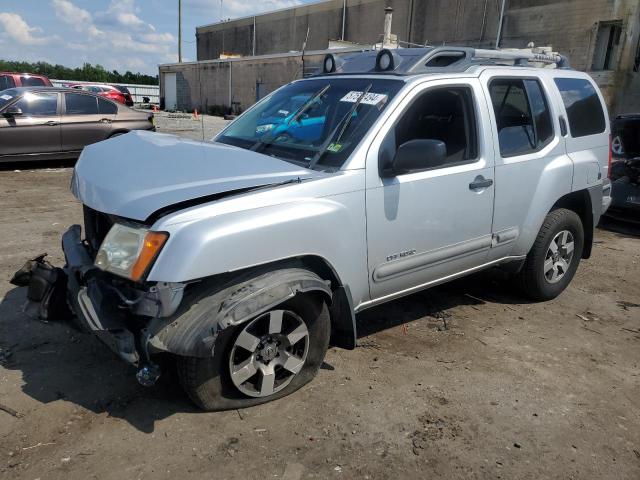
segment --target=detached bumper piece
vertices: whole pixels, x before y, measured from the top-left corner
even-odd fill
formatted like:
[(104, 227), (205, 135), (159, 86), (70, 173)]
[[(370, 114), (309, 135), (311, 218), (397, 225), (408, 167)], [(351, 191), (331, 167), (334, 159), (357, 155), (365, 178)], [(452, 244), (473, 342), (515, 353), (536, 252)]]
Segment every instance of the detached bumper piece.
[(160, 376), (160, 368), (150, 361), (148, 348), (149, 340), (144, 328), (145, 323), (151, 318), (173, 313), (182, 299), (183, 286), (178, 284), (166, 284), (150, 287), (148, 291), (139, 290), (131, 286), (123, 286), (126, 280), (118, 280), (96, 267), (81, 236), (81, 227), (75, 224), (62, 235), (62, 246), (66, 261), (64, 269), (54, 267), (44, 260), (46, 253), (30, 261), (14, 275), (12, 281), (15, 285), (28, 287), (27, 295), (31, 305), (38, 309), (38, 315), (45, 319), (58, 319), (71, 318), (75, 312), (74, 322), (79, 329), (96, 336), (124, 361), (139, 368), (137, 378), (142, 385), (152, 386)]

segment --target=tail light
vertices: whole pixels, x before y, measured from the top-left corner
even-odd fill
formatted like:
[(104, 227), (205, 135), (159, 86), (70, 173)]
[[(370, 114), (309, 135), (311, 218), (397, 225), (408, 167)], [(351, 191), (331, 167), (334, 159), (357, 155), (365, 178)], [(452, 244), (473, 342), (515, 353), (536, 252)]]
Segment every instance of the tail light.
[(610, 133), (609, 137), (609, 141), (608, 160), (608, 169), (607, 176), (610, 180), (612, 177), (612, 161), (613, 157), (612, 146), (612, 136)]

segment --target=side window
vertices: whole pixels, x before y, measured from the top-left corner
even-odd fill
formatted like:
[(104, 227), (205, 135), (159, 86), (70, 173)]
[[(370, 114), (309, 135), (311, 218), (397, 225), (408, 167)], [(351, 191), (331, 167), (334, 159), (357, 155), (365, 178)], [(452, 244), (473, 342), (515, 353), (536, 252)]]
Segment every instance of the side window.
[(24, 87), (34, 87), (45, 86), (45, 81), (38, 77), (30, 77), (22, 76), (20, 77), (21, 85)]
[(15, 83), (12, 77), (10, 76), (6, 75), (4, 76), (0, 76), (0, 91), (15, 87)]
[(109, 115), (118, 113), (117, 112), (117, 106), (113, 103), (107, 100), (100, 98), (98, 98), (98, 110), (100, 114), (109, 114)]
[(66, 115), (85, 115), (98, 114), (97, 98), (93, 96), (73, 93), (65, 93), (66, 111)]
[(24, 116), (53, 116), (57, 114), (57, 101), (58, 95), (55, 93), (39, 93), (27, 92), (15, 105), (22, 110)]
[(545, 146), (553, 137), (553, 129), (548, 105), (538, 80), (509, 78), (510, 79), (496, 79), (490, 82), (489, 89), (496, 119), (501, 157), (508, 157), (530, 153), (538, 150)]
[(445, 144), (447, 156), (444, 163), (432, 166), (432, 168), (440, 168), (462, 163), (474, 161), (477, 157), (478, 152), (477, 143), (477, 131), (473, 95), (470, 87), (453, 87), (449, 88), (439, 88), (428, 91), (419, 96), (403, 115), (395, 127), (395, 142), (396, 148), (411, 140), (420, 139), (427, 139), (440, 140)]
[(556, 78), (555, 82), (561, 94), (567, 113), (571, 136), (575, 138), (604, 132), (606, 127), (605, 117), (600, 100), (594, 87), (589, 80), (573, 78)]

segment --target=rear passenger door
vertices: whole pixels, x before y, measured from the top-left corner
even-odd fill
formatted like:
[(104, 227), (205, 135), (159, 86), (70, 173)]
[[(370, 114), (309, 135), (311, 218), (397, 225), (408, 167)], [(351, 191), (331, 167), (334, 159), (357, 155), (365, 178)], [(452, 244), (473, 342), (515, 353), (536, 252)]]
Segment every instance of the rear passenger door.
[(557, 102), (565, 107), (563, 117), (566, 121), (565, 132), (567, 153), (574, 163), (573, 190), (579, 190), (600, 184), (602, 179), (608, 177), (609, 137), (609, 126), (604, 110), (604, 101), (593, 83), (586, 78), (555, 77), (554, 82), (560, 94), (561, 102)]
[(496, 154), (495, 181), (495, 206), (492, 232), (493, 236), (489, 260), (495, 260), (510, 256), (526, 255), (534, 240), (545, 216), (557, 199), (570, 191), (573, 172), (572, 164), (565, 151), (565, 141), (560, 132), (560, 114), (554, 101), (552, 80), (543, 75), (514, 74), (513, 67), (503, 72), (493, 69), (485, 71), (480, 77), (491, 109), (493, 143)]
[[(487, 126), (489, 112), (477, 79), (456, 79), (456, 81), (431, 81), (418, 86), (405, 97), (376, 137), (367, 155), (366, 217), (371, 299), (391, 298), (484, 264), (491, 243), (491, 229), (493, 209), (493, 170), (494, 155)], [(444, 142), (446, 149), (446, 160), (423, 170), (388, 177), (381, 175), (381, 167), (393, 158), (401, 145), (415, 139), (429, 139)], [(425, 156), (425, 163), (431, 160)]]
[(107, 100), (79, 92), (77, 93), (64, 93), (65, 105), (62, 117), (62, 147), (64, 151), (80, 151), (85, 146), (108, 138), (112, 130), (112, 123), (115, 117), (117, 107)]

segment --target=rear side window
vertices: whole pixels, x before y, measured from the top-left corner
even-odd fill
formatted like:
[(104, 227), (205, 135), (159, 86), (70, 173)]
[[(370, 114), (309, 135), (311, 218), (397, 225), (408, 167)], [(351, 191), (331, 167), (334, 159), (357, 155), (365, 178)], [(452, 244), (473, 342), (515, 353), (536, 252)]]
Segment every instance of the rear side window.
[(601, 133), (605, 131), (606, 126), (605, 117), (600, 100), (594, 87), (589, 80), (569, 78), (556, 78), (555, 82), (561, 94), (567, 113), (570, 131), (572, 137), (579, 137)]
[(107, 100), (100, 98), (98, 98), (98, 109), (100, 114), (116, 114), (117, 112), (117, 106), (113, 103)]
[(98, 114), (98, 106), (96, 97), (89, 95), (70, 93), (65, 93), (66, 111), (66, 115), (85, 115)]
[(24, 87), (33, 87), (46, 86), (46, 84), (42, 78), (36, 77), (32, 77), (22, 76), (20, 77), (21, 85)]
[(488, 85), (496, 118), (501, 157), (507, 157), (534, 152), (542, 148), (550, 142), (554, 134), (548, 104), (539, 82), (533, 79), (522, 79), (511, 78), (507, 79), (495, 79)]
[(15, 83), (12, 77), (10, 76), (0, 76), (0, 91), (15, 87)]
[(30, 116), (55, 116), (57, 113), (57, 93), (40, 93), (28, 92), (23, 95), (23, 97), (14, 104), (23, 111), (23, 115)]

